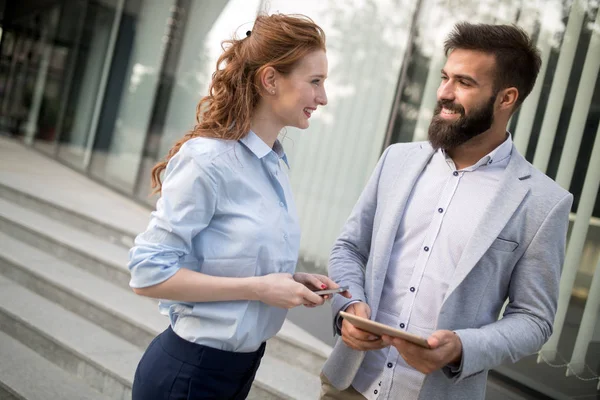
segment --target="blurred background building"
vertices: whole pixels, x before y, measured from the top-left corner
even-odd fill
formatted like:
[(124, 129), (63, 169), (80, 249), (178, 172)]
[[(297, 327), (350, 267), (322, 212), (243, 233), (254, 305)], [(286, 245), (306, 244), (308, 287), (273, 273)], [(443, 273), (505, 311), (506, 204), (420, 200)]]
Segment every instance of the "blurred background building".
[(555, 333), (541, 353), (518, 363), (497, 368), (496, 373), (526, 388), (555, 399), (572, 398), (597, 385), (600, 366), (600, 329), (597, 318), (600, 306), (600, 201), (598, 194), (600, 175), (600, 91), (598, 81), (600, 62), (600, 24), (597, 0), (306, 0), (300, 1), (278, 0), (0, 0), (0, 134), (20, 139), (24, 144), (151, 208), (157, 198), (149, 195), (150, 169), (194, 123), (196, 102), (206, 93), (223, 38), (244, 36), (257, 12), (303, 13), (314, 19), (326, 31), (330, 71), (326, 85), (330, 104), (314, 113), (309, 130), (288, 129), (282, 139), (292, 166), (290, 174), (303, 230), (300, 269), (325, 271), (330, 248), (350, 212), (383, 149), (391, 143), (425, 140), (444, 61), (443, 40), (456, 21), (518, 24), (533, 36), (542, 55), (543, 65), (534, 90), (511, 121), (510, 128), (517, 148), (535, 165), (575, 195)]

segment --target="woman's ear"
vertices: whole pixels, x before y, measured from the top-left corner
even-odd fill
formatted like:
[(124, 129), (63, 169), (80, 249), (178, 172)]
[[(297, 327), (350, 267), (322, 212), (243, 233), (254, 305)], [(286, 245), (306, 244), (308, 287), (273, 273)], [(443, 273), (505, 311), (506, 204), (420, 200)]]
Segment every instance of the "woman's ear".
[(267, 66), (260, 72), (260, 76), (261, 88), (263, 90), (267, 93), (272, 95), (276, 94), (276, 85), (277, 71), (273, 67)]

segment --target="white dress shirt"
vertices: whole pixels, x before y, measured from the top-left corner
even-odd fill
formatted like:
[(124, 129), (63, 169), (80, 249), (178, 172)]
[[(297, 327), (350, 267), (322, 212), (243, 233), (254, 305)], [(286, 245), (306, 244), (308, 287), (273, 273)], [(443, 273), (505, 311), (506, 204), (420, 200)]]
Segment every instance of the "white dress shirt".
[[(503, 143), (472, 166), (458, 171), (450, 157), (441, 149), (434, 154), (419, 177), (409, 198), (401, 220), (391, 255), (376, 321), (389, 325), (426, 338), (436, 330), (437, 318), (448, 286), (464, 247), (496, 192), (510, 158), (512, 142), (510, 135)], [(352, 386), (370, 400), (376, 399), (384, 387), (388, 393), (396, 391), (392, 387), (401, 386), (402, 400), (416, 400), (425, 375), (407, 365), (394, 347), (390, 346), (380, 350), (368, 352), (353, 382)]]

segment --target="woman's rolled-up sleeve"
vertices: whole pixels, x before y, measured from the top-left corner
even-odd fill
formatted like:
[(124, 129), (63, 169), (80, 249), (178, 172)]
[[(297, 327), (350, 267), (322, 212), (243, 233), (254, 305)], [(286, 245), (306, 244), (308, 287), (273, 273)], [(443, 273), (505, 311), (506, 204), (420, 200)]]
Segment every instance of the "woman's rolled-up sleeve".
[(208, 226), (215, 212), (217, 200), (217, 187), (212, 164), (209, 159), (205, 164), (197, 162), (192, 155), (186, 154), (185, 146), (170, 160), (165, 173), (161, 196), (157, 203), (156, 211), (152, 212), (147, 230), (136, 237), (134, 247), (130, 250), (128, 267), (131, 273), (130, 287), (135, 288), (143, 288), (163, 282), (175, 274), (180, 267), (180, 259), (192, 252), (192, 240), (200, 232)]

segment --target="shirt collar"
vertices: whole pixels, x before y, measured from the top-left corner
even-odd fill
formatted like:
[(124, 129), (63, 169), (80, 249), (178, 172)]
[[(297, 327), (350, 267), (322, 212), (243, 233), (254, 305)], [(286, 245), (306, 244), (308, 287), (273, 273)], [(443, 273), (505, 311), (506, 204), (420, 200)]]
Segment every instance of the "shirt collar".
[(512, 138), (510, 132), (507, 132), (507, 137), (505, 141), (486, 156), (482, 158), (489, 165), (499, 163), (507, 159), (511, 155), (513, 142), (512, 143)]
[[(491, 165), (499, 163), (504, 161), (509, 158), (512, 152), (512, 147), (513, 143), (511, 134), (507, 130), (507, 137), (505, 141), (485, 156), (481, 158), (478, 162), (473, 165), (463, 170), (468, 171), (472, 171), (477, 169), (482, 166), (487, 165)], [(453, 162), (444, 149), (438, 149), (444, 157), (446, 161), (454, 166)]]
[(284, 151), (283, 147), (278, 139), (274, 142), (273, 148), (271, 148), (255, 133), (251, 129), (244, 137), (239, 140), (258, 158), (261, 159), (268, 155), (272, 150), (278, 158), (283, 160), (290, 169), (287, 158), (287, 157)]

